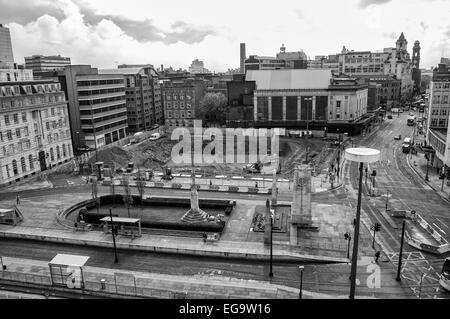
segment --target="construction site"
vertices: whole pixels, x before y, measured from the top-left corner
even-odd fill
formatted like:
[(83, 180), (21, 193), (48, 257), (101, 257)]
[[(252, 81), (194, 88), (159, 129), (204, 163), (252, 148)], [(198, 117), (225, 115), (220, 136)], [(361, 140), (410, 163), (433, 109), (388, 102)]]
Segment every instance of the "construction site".
[[(275, 168), (279, 177), (288, 178), (292, 175), (295, 167), (300, 164), (309, 163), (315, 172), (319, 172), (330, 167), (337, 154), (338, 148), (337, 137), (316, 137), (312, 136), (294, 137), (283, 136), (279, 140), (279, 155), (274, 163), (272, 156), (259, 156), (256, 161), (249, 156), (249, 143), (248, 139), (243, 140), (244, 145), (234, 142), (235, 154), (239, 155), (240, 151), (245, 150), (245, 162), (201, 164), (195, 164), (196, 171), (207, 177), (220, 175), (248, 177), (258, 175), (272, 175)], [(153, 172), (165, 172), (168, 168), (174, 173), (189, 173), (193, 170), (191, 164), (177, 164), (172, 161), (172, 149), (178, 141), (171, 140), (169, 136), (163, 136), (156, 140), (146, 139), (134, 144), (127, 144), (123, 146), (114, 146), (98, 151), (96, 156), (91, 157), (88, 163), (91, 168), (95, 162), (102, 162), (117, 173), (124, 172), (131, 162), (134, 169), (149, 170)], [(271, 153), (270, 142), (268, 138), (266, 155)], [(224, 140), (222, 151), (227, 152), (226, 144), (230, 141)], [(203, 145), (203, 150), (212, 141), (204, 140)]]

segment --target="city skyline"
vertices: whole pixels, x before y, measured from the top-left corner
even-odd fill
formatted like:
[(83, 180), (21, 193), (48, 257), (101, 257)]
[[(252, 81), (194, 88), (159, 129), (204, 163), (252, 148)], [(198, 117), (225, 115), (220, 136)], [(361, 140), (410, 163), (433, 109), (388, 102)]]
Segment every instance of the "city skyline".
[[(205, 67), (213, 71), (220, 72), (239, 67), (239, 44), (245, 41), (248, 55), (275, 55), (283, 42), (288, 51), (304, 51), (311, 60), (316, 55), (325, 55), (339, 53), (343, 46), (351, 50), (374, 51), (393, 46), (402, 31), (408, 42), (408, 51), (412, 52), (413, 41), (420, 40), (422, 48), (421, 68), (437, 67), (440, 57), (450, 54), (450, 24), (444, 20), (450, 11), (443, 0), (416, 0), (405, 3), (398, 0), (351, 0), (343, 2), (317, 1), (305, 7), (302, 3), (287, 1), (278, 9), (267, 6), (258, 6), (258, 14), (252, 16), (253, 1), (240, 3), (240, 10), (236, 10), (233, 3), (211, 3), (197, 0), (195, 6), (183, 2), (173, 1), (154, 5), (148, 2), (132, 0), (127, 7), (117, 1), (107, 1), (62, 0), (51, 2), (47, 0), (31, 1), (1, 1), (0, 22), (10, 28), (15, 60), (19, 63), (24, 63), (24, 57), (35, 54), (71, 56), (73, 64), (90, 64), (99, 68), (113, 68), (122, 63), (150, 63), (158, 67), (162, 64), (167, 67), (187, 69), (194, 59), (205, 61)], [(343, 15), (356, 17), (353, 19), (341, 19)], [(326, 6), (327, 12), (321, 9)]]

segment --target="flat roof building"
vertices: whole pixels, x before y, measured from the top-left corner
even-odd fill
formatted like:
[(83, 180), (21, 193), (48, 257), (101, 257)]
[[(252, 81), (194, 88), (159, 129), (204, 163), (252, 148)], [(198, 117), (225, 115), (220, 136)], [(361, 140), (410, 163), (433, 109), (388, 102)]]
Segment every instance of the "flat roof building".
[(127, 105), (127, 112), (128, 128), (130, 133), (135, 133), (141, 131), (150, 130), (154, 124), (163, 124), (163, 114), (161, 98), (161, 90), (156, 70), (151, 65), (142, 67), (130, 68), (123, 68), (103, 70), (99, 70), (99, 74), (119, 74), (123, 75), (125, 82), (125, 89)]
[(13, 66), (14, 62), (13, 52), (12, 47), (10, 32), (9, 28), (5, 27), (1, 24), (0, 25), (0, 66), (3, 65)]
[(58, 77), (68, 97), (70, 121), (74, 150), (78, 150), (83, 147), (88, 147), (92, 149), (99, 148), (117, 141), (127, 136), (128, 132), (126, 100), (125, 91), (125, 80), (122, 74), (99, 74), (98, 69), (93, 68), (89, 65), (71, 65), (65, 67), (64, 71), (58, 72)]

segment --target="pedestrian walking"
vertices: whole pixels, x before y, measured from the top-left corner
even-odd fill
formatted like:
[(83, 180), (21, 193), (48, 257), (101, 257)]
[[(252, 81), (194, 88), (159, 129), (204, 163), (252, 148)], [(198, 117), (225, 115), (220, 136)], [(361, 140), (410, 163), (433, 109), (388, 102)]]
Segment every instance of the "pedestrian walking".
[(255, 183), (255, 188), (258, 188), (258, 182)]
[(375, 262), (378, 263), (378, 260), (380, 256), (380, 251), (377, 251), (375, 254)]
[(18, 193), (16, 196), (16, 202), (18, 206), (20, 203), (20, 197)]
[(212, 186), (212, 180), (210, 178), (210, 186)]

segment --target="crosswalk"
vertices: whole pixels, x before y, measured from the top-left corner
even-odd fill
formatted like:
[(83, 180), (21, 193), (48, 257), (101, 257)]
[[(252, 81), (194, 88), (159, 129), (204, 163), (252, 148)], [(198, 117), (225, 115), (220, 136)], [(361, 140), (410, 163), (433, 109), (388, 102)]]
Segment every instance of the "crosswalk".
[[(440, 298), (450, 298), (445, 292), (443, 292), (439, 284), (439, 274), (421, 252), (413, 251), (415, 252), (403, 252), (402, 265), (400, 276), (402, 280), (406, 282), (417, 298), (435, 299)], [(386, 255), (395, 266), (398, 267), (399, 257), (399, 253), (387, 253)]]

